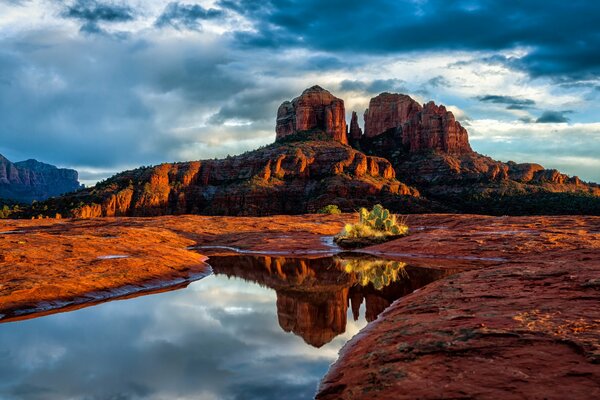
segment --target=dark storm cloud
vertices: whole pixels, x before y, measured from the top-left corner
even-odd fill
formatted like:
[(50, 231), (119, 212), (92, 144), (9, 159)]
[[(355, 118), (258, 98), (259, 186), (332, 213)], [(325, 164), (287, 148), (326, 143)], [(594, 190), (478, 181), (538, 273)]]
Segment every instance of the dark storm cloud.
[(566, 117), (566, 114), (572, 113), (573, 111), (568, 110), (564, 111), (544, 111), (540, 117), (534, 122), (539, 123), (564, 123), (569, 122), (569, 118)]
[(161, 28), (167, 26), (171, 26), (177, 29), (199, 30), (201, 27), (201, 21), (220, 18), (224, 16), (224, 11), (212, 8), (208, 9), (196, 4), (184, 4), (176, 2), (172, 2), (167, 5), (162, 13), (155, 22), (155, 26)]
[(507, 109), (512, 110), (522, 110), (531, 108), (535, 106), (535, 101), (530, 99), (524, 99), (511, 96), (499, 95), (484, 95), (476, 97), (479, 101), (484, 102), (505, 105)]
[(104, 3), (94, 0), (78, 0), (67, 7), (63, 14), (64, 17), (77, 19), (85, 21), (101, 22), (118, 22), (129, 21), (134, 19), (133, 11), (131, 7), (123, 5)]
[(84, 33), (91, 34), (104, 34), (105, 32), (99, 25), (100, 22), (113, 23), (130, 21), (134, 19), (134, 12), (132, 8), (128, 6), (111, 3), (106, 3), (95, 0), (76, 0), (75, 2), (67, 6), (61, 15), (64, 17), (78, 20), (82, 22), (80, 30)]
[(277, 48), (294, 46), (321, 50), (384, 54), (388, 53), (435, 50), (505, 50), (520, 46), (532, 49), (524, 58), (508, 59), (514, 68), (522, 69), (534, 76), (547, 76), (566, 79), (579, 79), (596, 76), (600, 73), (600, 31), (600, 5), (586, 0), (563, 1), (559, 0), (531, 0), (526, 2), (486, 1), (461, 1), (431, 0), (426, 2), (410, 0), (384, 0), (373, 2), (358, 0), (334, 0), (326, 2), (311, 0), (264, 1), (259, 3), (255, 0), (221, 0), (218, 5), (244, 15), (253, 22), (256, 31), (235, 33), (239, 44), (252, 47), (272, 47)]

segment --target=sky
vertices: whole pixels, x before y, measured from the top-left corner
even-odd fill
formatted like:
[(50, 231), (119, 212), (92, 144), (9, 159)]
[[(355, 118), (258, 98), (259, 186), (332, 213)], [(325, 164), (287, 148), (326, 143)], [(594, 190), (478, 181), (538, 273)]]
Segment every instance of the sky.
[(383, 91), (409, 94), (422, 103), (432, 100), (446, 105), (469, 131), (471, 145), (476, 151), (502, 161), (535, 162), (590, 181), (600, 181), (600, 4), (593, 1), (431, 0), (213, 0), (177, 2), (153, 0), (0, 0), (0, 153), (14, 162), (30, 158), (79, 170), (82, 183), (90, 184), (122, 170), (165, 162), (204, 159), (234, 155), (271, 142), (275, 139), (275, 116), (279, 104), (300, 94), (305, 88), (318, 84), (345, 100), (348, 119), (353, 109), (362, 115), (372, 97)]

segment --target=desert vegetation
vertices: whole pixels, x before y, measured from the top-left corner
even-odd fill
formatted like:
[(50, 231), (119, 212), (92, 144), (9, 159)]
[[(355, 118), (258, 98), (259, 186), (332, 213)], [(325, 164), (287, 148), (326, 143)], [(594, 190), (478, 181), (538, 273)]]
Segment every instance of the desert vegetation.
[(409, 229), (405, 219), (400, 219), (378, 203), (370, 211), (365, 208), (359, 209), (359, 222), (354, 224), (346, 224), (342, 231), (335, 238), (335, 242), (342, 247), (353, 248), (366, 246), (372, 244), (380, 243), (407, 235), (409, 231)]
[(331, 204), (319, 209), (317, 213), (322, 214), (341, 214), (342, 211), (340, 209), (337, 205), (331, 205)]

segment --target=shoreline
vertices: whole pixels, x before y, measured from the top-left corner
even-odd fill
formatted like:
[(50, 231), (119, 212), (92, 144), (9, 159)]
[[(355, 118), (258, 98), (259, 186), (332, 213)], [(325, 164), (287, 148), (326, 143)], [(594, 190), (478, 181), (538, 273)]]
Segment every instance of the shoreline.
[(85, 293), (84, 295), (66, 300), (58, 299), (35, 304), (30, 308), (19, 308), (15, 310), (4, 310), (0, 315), (0, 324), (26, 320), (54, 314), (72, 311), (101, 304), (106, 302), (124, 300), (147, 295), (160, 293), (184, 288), (193, 283), (211, 275), (212, 271), (209, 264), (197, 266), (198, 272), (192, 266), (187, 274), (182, 274), (170, 276), (163, 279), (155, 279), (129, 284), (125, 286), (114, 287), (98, 291)]
[[(446, 396), (497, 397), (512, 398), (522, 396), (555, 398), (556, 387), (564, 387), (571, 399), (599, 393), (600, 369), (600, 312), (595, 305), (600, 301), (600, 217), (573, 216), (543, 217), (497, 217), (443, 214), (409, 216), (413, 232), (410, 236), (359, 251), (375, 256), (410, 261), (415, 265), (462, 269), (460, 273), (433, 283), (395, 302), (373, 323), (346, 344), (320, 386), (318, 399), (403, 398), (398, 393), (408, 393), (407, 398), (437, 398)], [(336, 234), (345, 223), (356, 219), (353, 214), (256, 217), (170, 216), (166, 217), (78, 220), (1, 221), (0, 232), (11, 231), (15, 233), (0, 235), (0, 266), (5, 273), (0, 283), (0, 312), (35, 302), (50, 302), (54, 299), (90, 298), (90, 294), (127, 286), (134, 282), (164, 282), (165, 276), (183, 276), (191, 265), (203, 265), (207, 256), (241, 250), (242, 254), (270, 254), (276, 257), (318, 257), (337, 252), (323, 238)], [(78, 308), (93, 304), (83, 301), (70, 307)], [(433, 388), (429, 383), (433, 380), (441, 383)], [(134, 297), (144, 292), (124, 294)]]

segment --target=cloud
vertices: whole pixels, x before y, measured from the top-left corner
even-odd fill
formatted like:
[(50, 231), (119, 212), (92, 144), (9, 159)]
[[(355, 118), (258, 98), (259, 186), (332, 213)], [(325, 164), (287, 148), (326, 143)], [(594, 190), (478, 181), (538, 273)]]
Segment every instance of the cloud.
[(110, 3), (105, 3), (94, 0), (78, 0), (67, 6), (62, 13), (62, 17), (82, 21), (81, 32), (92, 34), (100, 34), (106, 32), (99, 25), (100, 22), (113, 23), (131, 21), (134, 19), (134, 12), (132, 8), (126, 5), (122, 5)]
[(451, 87), (450, 83), (447, 79), (440, 75), (437, 76), (428, 80), (427, 83), (430, 86), (435, 88), (444, 87)]
[(21, 6), (25, 4), (26, 3), (30, 2), (32, 0), (1, 0), (5, 3), (11, 4), (12, 5)]
[(221, 18), (226, 14), (221, 10), (212, 8), (207, 9), (197, 4), (184, 4), (176, 2), (170, 2), (165, 8), (160, 16), (155, 20), (155, 26), (161, 28), (166, 26), (170, 26), (178, 29), (201, 30), (201, 25), (200, 21)]
[[(90, 40), (58, 31), (31, 32), (22, 36), (17, 45), (0, 39), (0, 129), (0, 153), (19, 159), (32, 157), (62, 166), (80, 166), (112, 170), (165, 161), (182, 160), (179, 150), (212, 139), (213, 133), (207, 125), (207, 117), (227, 103), (227, 99), (256, 85), (248, 73), (230, 69), (231, 57), (220, 43), (185, 42), (163, 39), (153, 42), (153, 46), (142, 46), (135, 40), (116, 41), (101, 36)], [(211, 157), (210, 153), (196, 154), (194, 158)], [(242, 135), (252, 135), (247, 130)], [(231, 127), (232, 132), (240, 129)]]
[(570, 175), (577, 175), (587, 181), (600, 182), (600, 162), (597, 157), (600, 152), (600, 123), (580, 123), (558, 124), (552, 126), (519, 122), (508, 122), (491, 119), (472, 120), (469, 132), (470, 141), (474, 150), (503, 161), (530, 162), (538, 163), (549, 169), (553, 168)]
[(371, 81), (349, 80), (344, 80), (340, 82), (340, 90), (345, 91), (360, 91), (372, 94), (378, 94), (384, 92), (408, 92), (405, 81), (400, 79), (376, 79)]
[(482, 102), (492, 103), (497, 104), (506, 105), (506, 108), (510, 110), (522, 110), (532, 108), (536, 104), (534, 100), (528, 99), (524, 99), (511, 96), (501, 95), (482, 95), (477, 97), (477, 99)]
[(266, 1), (256, 8), (256, 0), (221, 0), (219, 6), (242, 14), (253, 23), (254, 30), (235, 33), (239, 43), (247, 46), (280, 48), (292, 46), (328, 51), (377, 54), (397, 52), (465, 50), (473, 51), (513, 49), (517, 47), (529, 49), (525, 56), (508, 60), (513, 68), (525, 70), (534, 77), (543, 76), (566, 79), (578, 79), (597, 76), (600, 72), (600, 54), (594, 50), (600, 47), (599, 25), (600, 8), (592, 2), (579, 0), (567, 3), (559, 0), (534, 0), (526, 2), (507, 2), (499, 0), (464, 2), (450, 2), (443, 0), (418, 1), (410, 0), (367, 2), (360, 0), (334, 0), (324, 4), (317, 0), (289, 0), (284, 2)]
[(129, 21), (133, 19), (133, 11), (129, 6), (104, 3), (94, 0), (77, 0), (67, 8), (62, 15), (68, 18), (73, 18), (81, 20), (90, 21), (118, 22)]
[(536, 119), (535, 123), (565, 123), (569, 122), (569, 118), (566, 117), (565, 114), (572, 113), (573, 111), (568, 110), (566, 111), (544, 111), (540, 117)]

